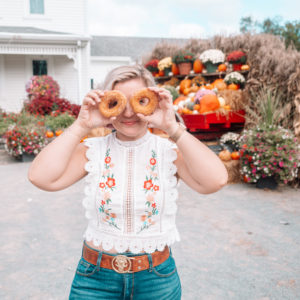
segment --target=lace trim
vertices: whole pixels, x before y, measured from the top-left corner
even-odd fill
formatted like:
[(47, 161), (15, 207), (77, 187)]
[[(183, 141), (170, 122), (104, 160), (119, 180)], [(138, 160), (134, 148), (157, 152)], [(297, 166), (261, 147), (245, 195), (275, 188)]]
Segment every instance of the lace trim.
[(97, 229), (91, 228), (93, 227), (89, 225), (83, 237), (88, 241), (92, 241), (95, 246), (102, 246), (105, 252), (114, 249), (118, 252), (122, 252), (129, 251), (136, 254), (146, 251), (147, 253), (151, 253), (157, 250), (162, 251), (166, 245), (170, 246), (176, 241), (180, 241), (179, 233), (176, 228), (175, 228), (170, 231), (158, 236), (154, 236), (143, 238), (136, 238), (128, 237), (114, 236), (110, 233), (101, 232)]
[(98, 158), (99, 156), (99, 146), (98, 148), (99, 143), (98, 138), (91, 138), (84, 140), (84, 144), (88, 147), (86, 154), (88, 161), (85, 165), (85, 169), (88, 173), (85, 179), (86, 185), (84, 191), (85, 197), (82, 202), (83, 206), (86, 210), (85, 215), (87, 219), (97, 219), (97, 212), (94, 206), (98, 180), (98, 176), (100, 173)]

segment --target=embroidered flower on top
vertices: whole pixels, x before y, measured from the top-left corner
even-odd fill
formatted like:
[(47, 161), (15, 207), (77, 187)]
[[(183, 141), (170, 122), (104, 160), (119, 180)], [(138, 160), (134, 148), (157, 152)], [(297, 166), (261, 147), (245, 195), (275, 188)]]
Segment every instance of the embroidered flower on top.
[(99, 208), (99, 212), (103, 214), (104, 214), (103, 219), (103, 221), (109, 224), (110, 225), (115, 227), (120, 230), (115, 221), (117, 217), (116, 213), (111, 212), (111, 207), (110, 209), (109, 204), (112, 202), (111, 197), (111, 192), (116, 188), (116, 184), (115, 180), (114, 175), (111, 171), (111, 170), (114, 166), (114, 165), (111, 161), (110, 153), (110, 149), (108, 149), (106, 153), (104, 169), (102, 173), (101, 180), (99, 184), (99, 188), (100, 188), (102, 193), (102, 197)]
[(155, 200), (156, 192), (159, 191), (159, 184), (158, 186), (159, 180), (157, 170), (157, 162), (156, 158), (157, 156), (156, 152), (152, 149), (152, 156), (149, 161), (149, 165), (146, 166), (147, 172), (146, 179), (144, 183), (143, 189), (146, 195), (146, 203), (145, 201), (146, 208), (145, 212), (146, 213), (141, 216), (141, 220), (142, 224), (139, 233), (144, 230), (155, 224), (155, 220), (154, 219), (159, 213), (157, 206), (157, 204)]

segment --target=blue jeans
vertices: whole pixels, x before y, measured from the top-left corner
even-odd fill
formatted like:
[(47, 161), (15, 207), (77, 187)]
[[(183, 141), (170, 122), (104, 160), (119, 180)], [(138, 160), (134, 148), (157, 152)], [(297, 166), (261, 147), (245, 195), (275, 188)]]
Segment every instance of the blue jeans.
[[(168, 259), (160, 265), (153, 268), (151, 259), (149, 259), (150, 268), (146, 270), (138, 272), (122, 274), (110, 269), (101, 268), (100, 265), (102, 252), (99, 252), (99, 257), (97, 265), (90, 264), (81, 257), (72, 283), (69, 300), (89, 300), (93, 299), (114, 300), (163, 300), (181, 300), (181, 286), (174, 259), (170, 250), (170, 255)], [(128, 256), (138, 256), (130, 253), (119, 253)]]

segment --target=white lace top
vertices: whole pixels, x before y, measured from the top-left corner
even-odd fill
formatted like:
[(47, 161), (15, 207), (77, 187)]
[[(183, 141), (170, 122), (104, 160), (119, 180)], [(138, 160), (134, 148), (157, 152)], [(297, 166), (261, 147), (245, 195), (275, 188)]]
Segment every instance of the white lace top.
[(145, 251), (149, 253), (160, 250), (180, 239), (175, 225), (176, 205), (178, 194), (177, 190), (176, 167), (173, 162), (177, 157), (175, 149), (176, 145), (165, 139), (147, 132), (143, 137), (135, 141), (122, 141), (116, 138), (117, 134), (113, 133), (105, 137), (90, 138), (85, 140), (85, 145), (89, 148), (86, 155), (89, 160), (85, 167), (88, 172), (86, 179), (87, 184), (83, 204), (86, 209), (86, 216), (89, 220), (88, 226), (83, 237), (88, 241), (93, 241), (95, 246), (101, 245), (107, 251), (114, 248), (119, 252), (124, 252), (128, 250), (134, 253)]

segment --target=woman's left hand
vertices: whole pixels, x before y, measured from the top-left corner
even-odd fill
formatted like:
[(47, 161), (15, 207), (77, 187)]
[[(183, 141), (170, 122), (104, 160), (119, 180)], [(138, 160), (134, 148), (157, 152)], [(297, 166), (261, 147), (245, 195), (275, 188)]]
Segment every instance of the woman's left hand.
[(162, 130), (169, 134), (173, 129), (175, 125), (176, 128), (176, 122), (175, 113), (173, 108), (173, 104), (172, 97), (169, 91), (163, 88), (155, 87), (149, 87), (148, 89), (156, 93), (158, 97), (158, 105), (154, 113), (148, 116), (144, 116), (143, 114), (137, 114), (140, 119), (149, 123), (149, 127), (157, 128)]

